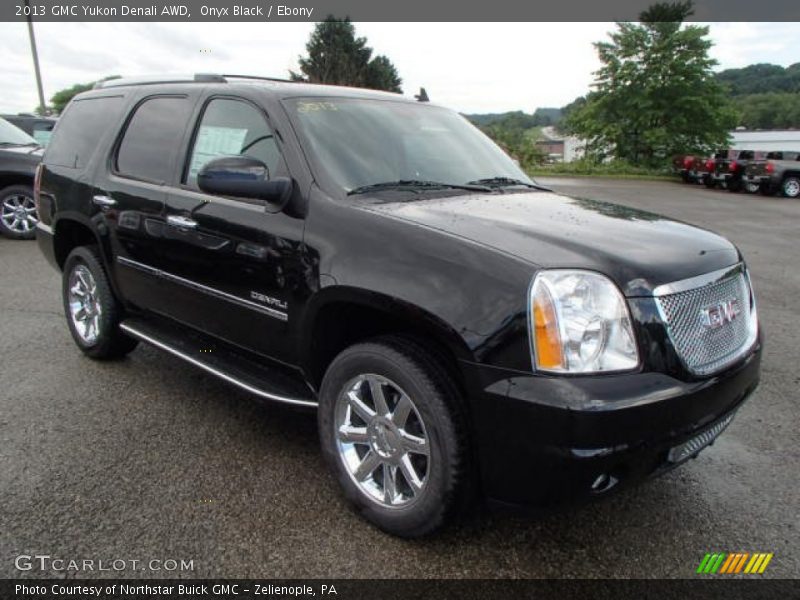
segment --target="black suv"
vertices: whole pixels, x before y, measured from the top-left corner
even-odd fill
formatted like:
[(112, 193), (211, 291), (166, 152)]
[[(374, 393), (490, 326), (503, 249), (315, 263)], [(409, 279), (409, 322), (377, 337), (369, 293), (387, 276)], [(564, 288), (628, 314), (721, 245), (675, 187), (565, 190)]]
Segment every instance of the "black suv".
[(725, 428), (758, 382), (761, 346), (754, 298), (744, 261), (734, 244), (711, 232), (625, 207), (555, 194), (533, 183), (497, 146), (454, 111), (389, 93), (252, 78), (202, 75), (188, 81), (113, 81), (75, 98), (61, 118), (45, 155), (38, 190), (40, 249), (63, 274), (63, 300), (69, 328), (79, 349), (94, 359), (121, 357), (143, 340), (260, 397), (317, 411), (322, 450), (347, 497), (367, 519), (389, 532), (412, 537), (433, 531), (478, 496), (502, 505), (546, 505), (603, 495), (692, 458)]

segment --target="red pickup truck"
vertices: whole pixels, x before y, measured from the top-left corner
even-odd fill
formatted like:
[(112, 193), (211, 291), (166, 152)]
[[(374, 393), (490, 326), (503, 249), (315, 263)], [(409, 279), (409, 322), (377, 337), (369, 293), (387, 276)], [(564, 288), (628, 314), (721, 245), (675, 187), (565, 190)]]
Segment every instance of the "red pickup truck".
[(703, 183), (709, 186), (709, 175), (708, 164), (711, 159), (707, 159), (701, 155), (678, 155), (673, 158), (672, 164), (673, 166), (673, 172), (681, 176), (684, 182), (689, 183)]

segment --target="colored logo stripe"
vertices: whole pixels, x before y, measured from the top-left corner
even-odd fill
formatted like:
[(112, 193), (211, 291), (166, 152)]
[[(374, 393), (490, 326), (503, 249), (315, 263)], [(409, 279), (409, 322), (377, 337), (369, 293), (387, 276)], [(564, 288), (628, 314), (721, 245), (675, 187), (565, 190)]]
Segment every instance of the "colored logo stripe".
[(774, 555), (773, 553), (755, 553), (742, 552), (738, 553), (706, 553), (698, 567), (696, 572), (699, 574), (737, 574), (741, 573), (748, 574), (762, 574)]

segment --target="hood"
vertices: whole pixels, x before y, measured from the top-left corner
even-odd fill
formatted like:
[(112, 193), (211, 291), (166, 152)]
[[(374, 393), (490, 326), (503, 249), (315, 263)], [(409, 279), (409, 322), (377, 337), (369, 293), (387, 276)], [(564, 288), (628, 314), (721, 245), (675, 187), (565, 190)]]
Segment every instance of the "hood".
[(40, 146), (0, 146), (0, 157), (12, 157), (18, 159), (28, 157), (30, 158), (32, 162), (39, 162), (45, 150)]
[(712, 232), (648, 212), (608, 203), (569, 197), (549, 192), (472, 195), (399, 202), (372, 202), (363, 208), (445, 232), (520, 258), (538, 267), (553, 268), (578, 268), (594, 270), (611, 277), (627, 297), (652, 295), (653, 287), (706, 273), (738, 263), (740, 257), (736, 247), (726, 239)]

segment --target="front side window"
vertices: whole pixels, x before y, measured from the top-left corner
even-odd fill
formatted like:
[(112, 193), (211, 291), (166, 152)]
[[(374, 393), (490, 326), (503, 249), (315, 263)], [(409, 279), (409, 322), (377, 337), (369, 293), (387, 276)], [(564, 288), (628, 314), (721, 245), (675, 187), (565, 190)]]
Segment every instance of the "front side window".
[(127, 127), (119, 147), (116, 160), (116, 169), (119, 174), (137, 179), (163, 184), (172, 179), (173, 167), (182, 138), (192, 110), (192, 103), (185, 97), (164, 96), (147, 99), (137, 107)]
[(196, 188), (197, 174), (204, 165), (215, 158), (240, 155), (255, 158), (263, 162), (269, 170), (270, 176), (274, 175), (279, 168), (281, 157), (273, 134), (261, 112), (249, 103), (229, 98), (218, 98), (210, 101), (203, 113), (190, 155), (188, 167), (184, 183)]
[(507, 178), (527, 182), (531, 181), (499, 147), (455, 111), (420, 103), (348, 98), (299, 98), (288, 102), (290, 110), (298, 124), (313, 162), (346, 191), (378, 183), (408, 180), (422, 180), (459, 185), (478, 180), (494, 178)]

